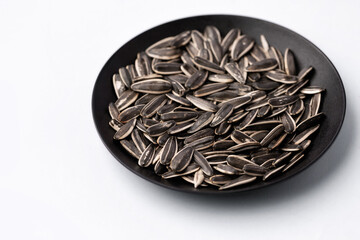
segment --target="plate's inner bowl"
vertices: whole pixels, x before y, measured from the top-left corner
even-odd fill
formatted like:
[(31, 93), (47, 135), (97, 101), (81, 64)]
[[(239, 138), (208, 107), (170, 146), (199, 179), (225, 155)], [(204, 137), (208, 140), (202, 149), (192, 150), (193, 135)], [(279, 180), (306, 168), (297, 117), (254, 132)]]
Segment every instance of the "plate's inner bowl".
[[(335, 137), (342, 123), (345, 102), (342, 84), (335, 70), (327, 58), (312, 44), (295, 33), (276, 25), (262, 21), (248, 18), (232, 16), (204, 16), (179, 20), (162, 25), (146, 32), (133, 39), (115, 53), (105, 66), (100, 74), (94, 90), (93, 103), (94, 118), (101, 136), (107, 146), (117, 159), (134, 172), (147, 179), (167, 187), (189, 191), (214, 192), (218, 191), (216, 187), (194, 189), (192, 185), (178, 179), (163, 179), (152, 172), (154, 167), (146, 168), (138, 167), (136, 159), (129, 154), (120, 146), (119, 141), (113, 140), (114, 131), (109, 127), (108, 123), (111, 119), (107, 111), (108, 104), (115, 101), (117, 97), (114, 92), (111, 80), (114, 73), (118, 72), (118, 68), (134, 63), (137, 53), (143, 51), (156, 41), (166, 37), (175, 35), (185, 30), (196, 29), (203, 33), (206, 25), (215, 25), (219, 30), (223, 38), (231, 28), (240, 28), (243, 33), (257, 41), (258, 46), (263, 46), (259, 40), (260, 34), (264, 34), (268, 42), (284, 54), (286, 48), (290, 48), (294, 53), (296, 58), (296, 68), (300, 70), (312, 65), (315, 70), (312, 74), (308, 85), (315, 85), (327, 89), (322, 93), (321, 106), (318, 112), (326, 112), (326, 118), (321, 122), (321, 126), (314, 135), (310, 146), (307, 150), (305, 156), (296, 164), (283, 173), (265, 182), (257, 181), (233, 189), (223, 191), (239, 191), (261, 187), (284, 179), (300, 171), (317, 159), (328, 147)], [(342, 103), (341, 107), (335, 108), (335, 103)], [(215, 74), (214, 70), (210, 69), (210, 74)], [(123, 56), (130, 56), (126, 60)], [(254, 59), (258, 62), (262, 59)], [(246, 127), (240, 131), (246, 131)]]

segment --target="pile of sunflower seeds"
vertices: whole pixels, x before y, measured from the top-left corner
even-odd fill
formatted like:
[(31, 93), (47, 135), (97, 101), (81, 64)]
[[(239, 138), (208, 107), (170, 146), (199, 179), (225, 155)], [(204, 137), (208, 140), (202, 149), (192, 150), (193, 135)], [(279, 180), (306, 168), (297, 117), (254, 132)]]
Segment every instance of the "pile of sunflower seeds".
[(325, 115), (319, 112), (323, 88), (309, 85), (309, 77), (314, 68), (310, 66), (297, 71), (296, 57), (290, 49), (286, 49), (284, 53), (270, 45), (264, 36), (260, 35), (260, 45), (253, 38), (241, 33), (240, 29), (231, 29), (223, 38), (215, 26), (207, 26), (202, 33), (197, 30), (187, 31), (161, 40), (148, 47), (145, 52), (138, 53), (135, 63), (119, 69), (119, 73), (113, 75), (113, 87), (118, 98), (116, 102), (109, 104), (109, 110), (112, 120), (108, 123), (115, 131), (114, 140), (119, 140), (123, 148), (136, 158), (139, 166), (153, 168), (154, 173), (165, 179), (178, 178), (193, 184), (195, 188), (214, 186), (222, 190), (250, 183), (260, 179), (265, 181), (289, 169), (300, 161), (311, 143), (310, 136), (320, 127), (320, 123)]

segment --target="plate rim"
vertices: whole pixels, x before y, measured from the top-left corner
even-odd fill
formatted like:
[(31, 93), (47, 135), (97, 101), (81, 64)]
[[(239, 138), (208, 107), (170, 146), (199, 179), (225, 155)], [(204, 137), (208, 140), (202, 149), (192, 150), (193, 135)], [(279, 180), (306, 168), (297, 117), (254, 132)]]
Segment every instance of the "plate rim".
[[(217, 195), (225, 195), (250, 191), (261, 189), (265, 187), (270, 187), (275, 185), (276, 183), (288, 180), (306, 169), (321, 158), (334, 142), (338, 135), (343, 125), (346, 113), (346, 106), (347, 104), (345, 88), (341, 76), (330, 59), (324, 53), (324, 52), (313, 43), (303, 36), (288, 28), (276, 23), (266, 20), (242, 15), (224, 14), (208, 14), (204, 15), (197, 15), (180, 18), (165, 22), (166, 23), (159, 24), (145, 30), (132, 38), (120, 46), (111, 56), (102, 67), (96, 79), (93, 89), (91, 99), (91, 105), (93, 122), (102, 142), (115, 159), (132, 172), (143, 179), (165, 188), (177, 191), (196, 194)], [(95, 90), (100, 81), (100, 75), (105, 69), (117, 53), (121, 49), (133, 40), (153, 29), (175, 22), (193, 18), (203, 18), (206, 17), (235, 17), (244, 18), (252, 21), (263, 22), (282, 29), (298, 36), (302, 40), (306, 42), (318, 51), (326, 60), (335, 72), (341, 87), (340, 91), (344, 100), (342, 105), (341, 118), (340, 124), (337, 127), (335, 133), (323, 150), (319, 153), (317, 157), (308, 164), (302, 167), (293, 174), (284, 178), (276, 179), (264, 185), (260, 185), (252, 187), (250, 185), (246, 188), (237, 188), (225, 190), (218, 190), (214, 191), (214, 189), (209, 190), (205, 188), (189, 190), (187, 189), (165, 184), (147, 177), (133, 169), (122, 161), (110, 148), (101, 134), (101, 127), (95, 116)]]

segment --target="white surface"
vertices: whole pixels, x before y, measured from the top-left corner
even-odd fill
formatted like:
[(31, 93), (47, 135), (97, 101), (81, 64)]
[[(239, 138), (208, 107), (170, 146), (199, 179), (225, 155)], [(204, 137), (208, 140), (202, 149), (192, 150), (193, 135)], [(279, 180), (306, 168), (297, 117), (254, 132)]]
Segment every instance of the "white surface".
[[(0, 96), (1, 122), (0, 185), (0, 239), (185, 239), (189, 238), (206, 239), (251, 239), (359, 239), (360, 190), (359, 131), (359, 52), (360, 32), (359, 1), (224, 1), (127, 1), (24, 1), (0, 0), (0, 73), (1, 79)], [(102, 144), (93, 124), (90, 103), (93, 86), (96, 78), (103, 65), (118, 48), (134, 36), (156, 25), (178, 18), (212, 13), (237, 14), (265, 19), (292, 29), (316, 44), (332, 61), (342, 77), (347, 92), (347, 113), (342, 130), (329, 151), (318, 161), (308, 169), (290, 180), (269, 188), (229, 197), (197, 196), (163, 189), (134, 175), (115, 160)]]

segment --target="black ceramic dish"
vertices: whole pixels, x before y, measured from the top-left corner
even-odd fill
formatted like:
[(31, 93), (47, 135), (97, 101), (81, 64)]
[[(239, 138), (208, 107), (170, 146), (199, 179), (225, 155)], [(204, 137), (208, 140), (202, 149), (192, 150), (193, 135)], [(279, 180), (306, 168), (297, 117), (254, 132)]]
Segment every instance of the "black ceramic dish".
[[(153, 28), (139, 35), (128, 42), (113, 54), (102, 69), (95, 84), (92, 99), (92, 108), (93, 116), (97, 130), (104, 144), (117, 160), (130, 170), (141, 177), (166, 188), (187, 192), (220, 194), (237, 192), (260, 188), (287, 179), (303, 170), (318, 159), (328, 149), (335, 139), (342, 125), (345, 114), (346, 101), (344, 88), (338, 72), (327, 57), (313, 44), (298, 34), (281, 26), (262, 20), (247, 17), (227, 15), (206, 15), (186, 18), (169, 22)], [(258, 40), (260, 34), (264, 34), (271, 45), (284, 52), (288, 46), (295, 53), (299, 69), (310, 64), (315, 70), (310, 83), (327, 89), (322, 99), (321, 111), (325, 113), (326, 117), (313, 140), (311, 147), (301, 162), (283, 174), (266, 182), (259, 181), (237, 188), (221, 191), (214, 188), (202, 188), (196, 189), (190, 184), (182, 180), (165, 180), (153, 173), (152, 168), (142, 168), (137, 165), (137, 160), (128, 154), (121, 146), (118, 141), (113, 140), (114, 131), (108, 124), (110, 117), (108, 113), (108, 104), (117, 100), (112, 85), (112, 75), (117, 72), (118, 68), (134, 62), (137, 52), (145, 50), (151, 44), (163, 38), (177, 34), (184, 30), (195, 29), (203, 31), (206, 25), (214, 25), (220, 30), (223, 37), (231, 28), (238, 27), (244, 33)]]

